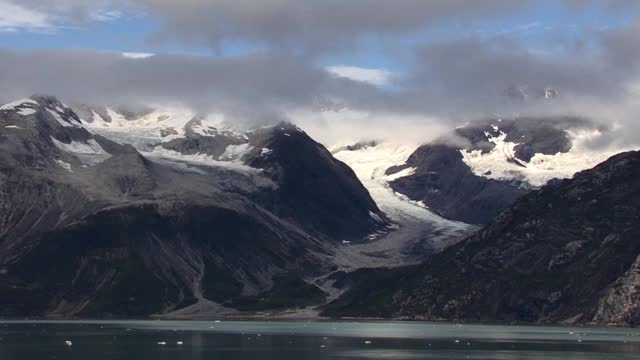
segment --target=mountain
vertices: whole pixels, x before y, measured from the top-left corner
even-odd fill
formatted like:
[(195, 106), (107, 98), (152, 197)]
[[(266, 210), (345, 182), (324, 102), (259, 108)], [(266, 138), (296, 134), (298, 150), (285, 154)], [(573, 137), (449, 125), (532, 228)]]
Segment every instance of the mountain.
[(474, 224), (486, 224), (519, 197), (553, 179), (569, 178), (579, 171), (593, 166), (615, 153), (604, 151), (589, 150), (584, 144), (590, 137), (602, 134), (597, 127), (583, 119), (565, 117), (561, 118), (536, 118), (492, 119), (474, 122), (458, 128), (449, 136), (424, 145), (415, 150), (402, 165), (393, 166), (386, 170), (386, 175), (403, 174), (390, 182), (391, 189), (414, 200), (422, 202), (435, 212), (447, 218)]
[(423, 265), (395, 270), (361, 271), (335, 280), (350, 291), (324, 309), (326, 316), (376, 316), (425, 320), (576, 323), (610, 325), (637, 325), (640, 321), (640, 304), (637, 300), (640, 287), (638, 272), (640, 260), (640, 195), (640, 152), (628, 152), (614, 156), (592, 169), (578, 173), (571, 179), (555, 181), (522, 197), (476, 234), (436, 255)]
[(213, 131), (194, 131), (203, 124), (194, 117), (187, 128), (155, 144), (145, 140), (144, 150), (105, 138), (71, 109), (51, 96), (37, 96), (0, 106), (0, 293), (0, 316), (141, 316), (154, 315), (185, 316), (212, 315), (240, 311), (305, 306), (310, 303), (321, 303), (327, 294), (309, 281), (336, 268), (333, 259), (337, 246), (345, 239), (357, 241), (387, 230), (388, 221), (349, 168), (332, 157), (329, 152), (296, 127), (284, 124), (240, 135)]

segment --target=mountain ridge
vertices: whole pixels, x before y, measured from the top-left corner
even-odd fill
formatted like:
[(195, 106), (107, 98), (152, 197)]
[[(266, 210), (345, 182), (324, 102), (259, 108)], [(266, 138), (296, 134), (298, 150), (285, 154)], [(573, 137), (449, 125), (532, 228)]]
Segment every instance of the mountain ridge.
[(571, 179), (555, 182), (522, 197), (476, 234), (433, 257), (423, 265), (381, 274), (382, 283), (373, 279), (352, 287), (351, 292), (326, 307), (326, 316), (376, 316), (428, 320), (473, 321), (574, 323), (628, 326), (638, 324), (638, 303), (630, 300), (639, 287), (636, 264), (640, 253), (640, 245), (635, 241), (640, 233), (640, 184), (636, 180), (640, 172), (640, 151), (618, 154), (593, 169), (580, 172)]

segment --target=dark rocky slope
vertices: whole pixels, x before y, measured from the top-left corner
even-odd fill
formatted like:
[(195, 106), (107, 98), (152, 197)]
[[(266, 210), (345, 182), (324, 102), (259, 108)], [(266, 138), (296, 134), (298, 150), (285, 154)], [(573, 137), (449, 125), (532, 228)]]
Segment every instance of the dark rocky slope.
[(640, 152), (629, 152), (615, 156), (591, 170), (579, 173), (573, 179), (555, 182), (529, 194), (517, 201), (477, 234), (437, 255), (424, 265), (362, 276), (363, 281), (352, 284), (349, 292), (326, 308), (325, 314), (333, 316), (374, 316), (437, 320), (555, 322), (637, 325), (640, 321), (640, 310), (638, 265), (640, 254)]
[(296, 223), (311, 233), (321, 237), (328, 235), (332, 239), (354, 241), (363, 239), (362, 234), (370, 234), (387, 226), (386, 217), (379, 209), (351, 168), (334, 158), (326, 148), (312, 139), (299, 128), (291, 124), (282, 123), (272, 128), (264, 129), (251, 133), (249, 137), (254, 149), (244, 158), (247, 164), (264, 170), (265, 174), (280, 186), (274, 191), (262, 192), (260, 202), (268, 209), (278, 216)]
[[(463, 157), (459, 150), (443, 144), (423, 145), (413, 153), (406, 162), (405, 167), (411, 167), (416, 169), (412, 175), (393, 180), (390, 185), (395, 191), (408, 196), (412, 199), (423, 202), (443, 217), (472, 224), (484, 224), (522, 195), (526, 194), (530, 190), (520, 184), (489, 179), (475, 175), (463, 161)], [(400, 169), (392, 169), (386, 172), (391, 174)]]
[[(295, 159), (260, 163), (265, 169), (249, 168), (239, 171), (224, 167), (154, 161), (144, 157), (131, 146), (118, 144), (87, 131), (74, 113), (54, 98), (35, 97), (31, 100), (0, 110), (0, 277), (0, 316), (141, 316), (170, 313), (187, 307), (191, 314), (216, 314), (229, 309), (263, 309), (305, 305), (312, 301), (322, 301), (324, 293), (305, 281), (331, 270), (334, 266), (329, 259), (335, 242), (345, 236), (363, 237), (386, 224), (374, 221), (369, 212), (380, 213), (354, 176), (318, 147), (305, 148), (305, 143), (316, 144), (306, 136), (297, 146), (280, 148), (277, 130), (264, 134), (261, 141), (284, 159), (299, 146), (304, 148)], [(338, 194), (353, 202), (354, 217), (336, 218), (332, 212), (346, 200), (327, 197), (325, 201), (303, 210), (305, 199), (295, 203), (276, 202), (279, 192), (290, 188), (305, 189), (294, 193), (313, 199), (326, 195), (315, 179), (305, 179), (306, 173), (297, 174), (297, 162), (328, 162), (312, 165), (319, 169), (340, 174), (316, 174), (336, 181), (343, 191)], [(289, 304), (283, 303), (281, 294), (289, 290), (298, 295)], [(289, 175), (278, 177), (269, 164), (279, 164), (282, 171), (292, 169)], [(352, 230), (349, 226), (352, 221), (363, 225)], [(257, 163), (261, 153), (252, 157), (251, 163)]]

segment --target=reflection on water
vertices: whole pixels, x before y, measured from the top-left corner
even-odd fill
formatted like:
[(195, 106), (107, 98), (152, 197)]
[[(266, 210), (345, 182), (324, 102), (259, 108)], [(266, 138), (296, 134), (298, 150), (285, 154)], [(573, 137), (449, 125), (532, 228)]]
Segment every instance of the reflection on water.
[(439, 324), (408, 322), (290, 322), (268, 321), (131, 321), (15, 322), (0, 322), (0, 359), (40, 360), (45, 359), (99, 360), (108, 359), (203, 359), (271, 359), (286, 360), (339, 358), (344, 359), (544, 359), (638, 359), (640, 352), (640, 330), (627, 329), (504, 326)]

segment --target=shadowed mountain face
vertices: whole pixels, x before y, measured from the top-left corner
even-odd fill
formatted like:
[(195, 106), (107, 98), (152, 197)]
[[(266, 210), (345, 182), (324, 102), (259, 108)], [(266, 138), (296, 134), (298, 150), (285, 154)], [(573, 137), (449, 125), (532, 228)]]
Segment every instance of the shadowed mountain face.
[[(463, 157), (460, 151), (447, 145), (424, 145), (415, 151), (409, 158), (404, 167), (416, 168), (415, 172), (411, 175), (394, 180), (389, 184), (395, 191), (408, 196), (412, 199), (423, 202), (429, 207), (444, 217), (473, 224), (480, 224), (488, 222), (493, 217), (518, 198), (527, 193), (528, 189), (516, 183), (488, 179), (474, 174), (471, 170), (463, 161)], [(395, 173), (393, 168), (386, 171), (390, 174)]]
[(261, 194), (266, 208), (281, 218), (289, 219), (318, 236), (328, 235), (332, 238), (350, 241), (361, 239), (361, 235), (386, 224), (385, 216), (378, 208), (358, 179), (352, 169), (343, 163), (335, 159), (327, 149), (307, 136), (302, 130), (290, 124), (280, 124), (273, 128), (260, 130), (250, 134), (250, 142), (255, 146), (245, 159), (249, 166), (264, 169), (264, 173), (280, 186), (276, 191)]
[(477, 234), (437, 255), (424, 265), (376, 274), (361, 275), (364, 280), (352, 286), (352, 290), (327, 308), (327, 315), (400, 317), (437, 320), (560, 322), (635, 325), (640, 322), (638, 262), (640, 257), (640, 196), (640, 152), (629, 152), (615, 156), (591, 170), (579, 173), (573, 179), (555, 182), (529, 194), (517, 201)]
[[(409, 168), (413, 169), (412, 174), (399, 178), (389, 184), (393, 190), (405, 195), (414, 200), (423, 202), (434, 211), (447, 218), (474, 224), (484, 224), (488, 222), (514, 201), (534, 188), (525, 178), (493, 178), (490, 170), (483, 174), (476, 173), (465, 160), (464, 152), (478, 151), (481, 155), (500, 150), (502, 158), (497, 160), (493, 165), (497, 168), (512, 166), (520, 167), (524, 171), (530, 166), (529, 162), (535, 154), (551, 155), (568, 152), (572, 147), (572, 142), (567, 133), (568, 129), (586, 128), (591, 125), (582, 120), (573, 118), (532, 119), (505, 119), (481, 121), (456, 129), (451, 139), (421, 146), (412, 154), (404, 165), (388, 169), (386, 174), (393, 174)], [(514, 143), (513, 148), (496, 149), (504, 143)]]
[[(323, 298), (324, 293), (312, 285), (304, 286), (305, 280), (332, 270), (334, 265), (328, 260), (337, 242), (345, 238), (362, 238), (387, 226), (384, 217), (348, 167), (332, 158), (328, 152), (303, 133), (288, 125), (263, 131), (250, 138), (254, 149), (239, 168), (146, 158), (131, 146), (118, 144), (86, 130), (75, 113), (53, 98), (40, 96), (3, 106), (0, 110), (0, 291), (0, 316), (44, 315), (119, 316), (138, 316), (170, 313), (181, 309), (212, 314), (238, 307), (262, 309), (285, 306), (278, 295), (295, 285), (305, 290), (292, 299), (292, 306)], [(265, 306), (262, 294), (271, 294)], [(331, 184), (333, 192), (326, 192), (325, 184)]]

